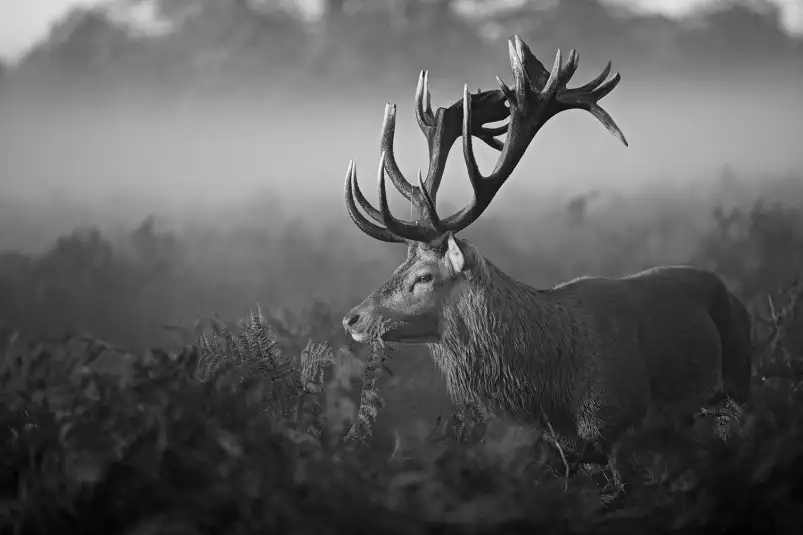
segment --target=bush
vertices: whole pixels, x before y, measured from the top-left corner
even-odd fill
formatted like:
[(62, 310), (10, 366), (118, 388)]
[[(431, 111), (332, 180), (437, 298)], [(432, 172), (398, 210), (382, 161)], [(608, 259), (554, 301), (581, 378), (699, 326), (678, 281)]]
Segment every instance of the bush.
[[(581, 475), (564, 482), (551, 471), (549, 462), (533, 462), (532, 442), (523, 448), (500, 447), (505, 437), (467, 444), (451, 441), (424, 452), (408, 452), (404, 463), (378, 454), (364, 441), (329, 440), (319, 431), (326, 427), (320, 363), (334, 360), (328, 347), (310, 344), (299, 360), (283, 359), (264, 317), (257, 311), (240, 335), (224, 329), (173, 356), (155, 349), (139, 357), (92, 339), (71, 339), (60, 345), (24, 345), (10, 337), (0, 377), (3, 396), (3, 529), (20, 533), (83, 532), (191, 533), (210, 532), (419, 532), (431, 529), (514, 532), (541, 528), (575, 532), (604, 529), (625, 532), (649, 530), (739, 529), (789, 531), (802, 526), (799, 508), (803, 487), (798, 476), (803, 468), (803, 381), (790, 375), (778, 382), (756, 377), (757, 391), (725, 442), (709, 422), (688, 436), (667, 438), (665, 429), (654, 427), (632, 438), (651, 454), (637, 460), (646, 476), (628, 505), (613, 515), (601, 508), (596, 487)], [(102, 360), (117, 359), (128, 364), (129, 374), (103, 372)], [(353, 438), (359, 431), (359, 421), (345, 438)], [(765, 343), (777, 345), (774, 332)]]
[[(155, 295), (203, 285), (203, 277), (186, 282), (181, 247), (145, 224), (124, 254), (95, 232), (77, 233), (60, 241), (50, 254), (40, 259), (8, 254), (0, 272), (0, 291), (6, 315), (29, 327), (0, 329), (1, 463), (0, 531), (12, 533), (237, 533), (270, 532), (361, 533), (599, 531), (619, 533), (719, 531), (790, 532), (803, 527), (799, 504), (803, 497), (803, 352), (799, 343), (801, 286), (789, 284), (800, 260), (788, 254), (799, 241), (798, 212), (759, 205), (720, 234), (717, 227), (696, 263), (714, 265), (752, 306), (756, 326), (754, 396), (746, 406), (705, 408), (692, 431), (679, 434), (659, 421), (629, 437), (637, 453), (624, 502), (614, 509), (600, 504), (601, 476), (578, 470), (566, 479), (559, 456), (540, 436), (493, 421), (477, 427), (461, 412), (440, 420), (421, 444), (401, 436), (404, 419), (386, 417), (411, 397), (420, 398), (432, 417), (441, 409), (431, 402), (438, 384), (426, 385), (412, 351), (391, 355), (381, 346), (371, 347), (366, 357), (341, 342), (338, 315), (321, 300), (297, 312), (257, 311), (239, 324), (217, 318), (168, 329), (178, 339), (162, 348), (127, 350), (87, 335), (58, 337), (55, 332), (75, 330), (74, 320), (88, 333), (112, 326), (134, 338), (141, 306), (158, 314), (162, 308), (135, 300), (144, 286)], [(31, 336), (40, 317), (59, 326), (44, 337)], [(355, 375), (363, 375), (359, 398), (346, 388)], [(35, 292), (39, 284), (49, 284), (41, 305)], [(389, 366), (409, 382), (380, 373)], [(53, 295), (71, 296), (52, 305)], [(32, 302), (23, 302), (24, 292), (31, 292)], [(109, 319), (114, 304), (121, 314)], [(741, 264), (726, 259), (751, 258)]]

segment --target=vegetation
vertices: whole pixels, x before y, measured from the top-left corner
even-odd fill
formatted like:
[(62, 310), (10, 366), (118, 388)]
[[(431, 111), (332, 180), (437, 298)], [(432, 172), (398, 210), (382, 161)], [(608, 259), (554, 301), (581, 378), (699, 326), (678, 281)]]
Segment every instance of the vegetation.
[[(324, 17), (308, 21), (279, 2), (228, 0), (122, 0), (113, 6), (152, 4), (161, 20), (148, 33), (129, 26), (107, 9), (76, 10), (16, 64), (0, 65), (4, 160), (11, 162), (0, 198), (0, 244), (15, 244), (0, 259), (0, 533), (82, 533), (86, 534), (532, 532), (801, 532), (803, 525), (803, 308), (799, 278), (803, 272), (803, 186), (800, 175), (714, 181), (713, 191), (622, 195), (604, 189), (575, 199), (564, 209), (553, 199), (513, 198), (500, 219), (490, 214), (465, 233), (495, 264), (519, 280), (543, 287), (584, 274), (619, 275), (658, 264), (688, 263), (717, 271), (748, 304), (754, 317), (754, 396), (745, 406), (702, 407), (694, 428), (682, 433), (657, 420), (626, 439), (634, 458), (624, 502), (605, 508), (598, 499), (605, 475), (565, 466), (545, 436), (502, 421), (480, 421), (469, 407), (453, 407), (425, 348), (351, 345), (341, 331), (342, 314), (392, 272), (402, 248), (368, 249), (354, 228), (343, 232), (333, 215), (312, 229), (299, 220), (278, 223), (283, 201), (250, 193), (246, 211), (261, 217), (226, 226), (192, 199), (203, 180), (174, 185), (206, 164), (185, 167), (184, 157), (162, 177), (148, 169), (148, 161), (178, 155), (183, 137), (140, 133), (132, 116), (164, 115), (163, 126), (209, 112), (215, 133), (189, 122), (180, 133), (200, 129), (213, 143), (188, 146), (225, 162), (229, 173), (243, 156), (221, 141), (232, 134), (214, 112), (234, 101), (283, 137), (274, 139), (242, 134), (232, 142), (277, 146), (250, 174), (285, 176), (286, 146), (303, 134), (310, 147), (352, 138), (363, 126), (333, 134), (320, 124), (357, 121), (346, 105), (343, 117), (317, 114), (341, 100), (361, 109), (381, 91), (383, 99), (409, 102), (410, 81), (426, 66), (447, 86), (499, 75), (500, 40), (519, 30), (538, 51), (574, 47), (593, 65), (612, 59), (633, 81), (678, 81), (669, 88), (678, 107), (697, 94), (728, 95), (709, 89), (700, 73), (723, 78), (722, 88), (741, 87), (748, 66), (786, 75), (772, 90), (800, 75), (802, 43), (781, 32), (776, 13), (761, 2), (735, 2), (686, 26), (658, 16), (624, 14), (594, 0), (560, 2), (547, 10), (536, 1), (469, 17), (457, 5), (489, 7), (495, 0), (327, 0)], [(49, 190), (45, 180), (54, 172), (85, 198), (103, 185), (159, 183), (154, 198), (167, 197), (168, 184), (197, 217), (185, 230), (168, 229), (152, 217), (118, 235), (99, 217), (52, 240), (52, 229), (85, 218), (83, 203), (65, 210), (67, 190)], [(308, 106), (309, 126), (284, 131), (283, 122), (300, 120), (296, 105)], [(17, 202), (15, 188), (30, 185), (37, 202)], [(41, 254), (15, 250), (44, 240), (49, 244)], [(103, 153), (112, 145), (126, 149), (105, 163)], [(113, 198), (104, 214), (131, 208)], [(51, 158), (29, 151), (57, 147)], [(749, 72), (757, 79), (775, 79), (761, 70)], [(93, 142), (91, 126), (109, 143)], [(686, 84), (698, 93), (674, 93)], [(315, 149), (313, 160), (331, 160)], [(212, 231), (196, 221), (215, 221)], [(242, 185), (218, 179), (232, 190)]]
[[(558, 47), (576, 47), (589, 64), (601, 64), (614, 57), (618, 69), (651, 76), (682, 69), (689, 74), (751, 67), (767, 61), (798, 73), (802, 42), (783, 33), (777, 6), (770, 1), (720, 2), (699, 17), (696, 24), (681, 24), (661, 16), (613, 8), (614, 2), (580, 0), (573, 2), (501, 2), (497, 0), (384, 0), (366, 1), (323, 0), (321, 16), (309, 18), (291, 2), (224, 0), (119, 0), (106, 7), (76, 8), (53, 26), (48, 37), (24, 55), (8, 77), (8, 92), (19, 92), (22, 99), (40, 93), (42, 106), (92, 93), (95, 105), (100, 97), (133, 101), (152, 91), (162, 98), (181, 102), (201, 96), (271, 96), (282, 101), (289, 93), (321, 98), (323, 85), (329, 98), (340, 88), (346, 100), (378, 90), (388, 95), (407, 87), (423, 64), (440, 78), (463, 83), (467, 72), (473, 72), (478, 80), (493, 80), (498, 71), (499, 51), (507, 36), (517, 32), (525, 35), (533, 50), (551, 51)], [(153, 19), (144, 29), (131, 22), (143, 18), (132, 15), (144, 6), (152, 5)], [(406, 89), (400, 95), (410, 98)]]
[[(609, 510), (599, 504), (600, 475), (572, 468), (569, 477), (548, 440), (504, 422), (478, 422), (444, 402), (441, 384), (419, 349), (351, 348), (340, 333), (341, 305), (319, 301), (296, 312), (258, 309), (243, 323), (212, 317), (188, 327), (170, 325), (160, 333), (155, 326), (191, 316), (191, 306), (267, 295), (263, 287), (235, 288), (203, 271), (189, 272), (183, 258), (192, 256), (185, 238), (158, 231), (151, 220), (120, 242), (112, 243), (96, 231), (80, 231), (60, 239), (49, 253), (38, 257), (5, 254), (0, 275), (4, 328), (0, 375), (3, 491), (0, 512), (4, 532), (160, 533), (341, 532), (415, 533), (437, 529), (458, 532), (547, 530), (637, 532), (711, 529), (790, 532), (803, 526), (799, 505), (803, 492), (798, 475), (803, 469), (803, 352), (801, 341), (800, 286), (793, 283), (800, 270), (801, 210), (760, 202), (747, 209), (713, 211), (711, 231), (701, 237), (692, 262), (717, 269), (750, 304), (754, 314), (755, 394), (746, 407), (703, 408), (694, 429), (682, 434), (657, 421), (627, 439), (635, 460), (625, 502)], [(622, 273), (636, 261), (605, 245), (586, 254), (592, 263), (617, 257)], [(165, 349), (151, 347), (144, 335), (155, 333)], [(413, 398), (419, 398), (429, 411), (416, 410)], [(108, 344), (83, 333), (91, 332), (114, 342)], [(576, 229), (575, 216), (565, 224)]]

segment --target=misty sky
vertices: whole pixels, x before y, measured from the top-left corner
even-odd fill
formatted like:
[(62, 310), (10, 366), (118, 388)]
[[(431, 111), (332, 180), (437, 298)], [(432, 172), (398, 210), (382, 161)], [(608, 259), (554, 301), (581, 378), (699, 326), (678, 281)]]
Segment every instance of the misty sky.
[[(220, 221), (222, 212), (244, 220), (266, 212), (291, 215), (311, 210), (347, 220), (342, 200), (343, 180), (348, 159), (355, 159), (365, 192), (376, 199), (377, 138), (386, 100), (399, 103), (396, 157), (409, 179), (428, 157), (410, 103), (417, 73), (412, 71), (408, 97), (376, 92), (345, 104), (283, 94), (281, 102), (222, 99), (210, 108), (204, 102), (163, 112), (158, 99), (102, 108), (89, 101), (56, 111), (42, 111), (38, 102), (15, 101), (17, 107), (0, 121), (0, 158), (6, 170), (0, 180), (0, 216), (13, 221), (23, 216), (38, 224), (63, 227), (110, 221), (130, 224), (150, 213), (169, 213), (171, 217)], [(631, 142), (625, 149), (586, 112), (570, 111), (548, 125), (523, 158), (516, 175), (491, 210), (491, 216), (509, 212), (520, 199), (556, 199), (597, 189), (609, 191), (645, 191), (652, 196), (683, 186), (677, 182), (701, 185), (719, 176), (725, 165), (741, 177), (802, 176), (803, 153), (795, 142), (803, 137), (803, 108), (799, 104), (803, 72), (786, 64), (762, 63), (767, 54), (757, 47), (757, 62), (728, 67), (730, 58), (745, 51), (724, 47), (719, 52), (726, 68), (710, 71), (674, 66), (668, 74), (660, 60), (656, 68), (623, 50), (614, 60), (615, 69), (624, 64), (624, 83), (603, 102)], [(16, 57), (72, 5), (100, 0), (0, 0), (0, 57)], [(446, 168), (443, 196), (453, 208), (470, 201), (464, 161), (456, 149)], [(457, 95), (464, 82), (482, 84), (480, 74), (466, 71), (462, 81), (439, 75), (432, 80), (433, 104), (444, 105)], [(640, 8), (659, 9), (681, 16), (701, 0), (639, 0)], [(489, 172), (499, 155), (481, 144), (475, 144), (481, 169)], [(585, 82), (601, 70), (603, 61), (584, 59), (576, 82)], [(803, 13), (803, 0), (774, 0), (787, 4), (787, 13)], [(507, 69), (502, 44), (497, 55), (499, 72)], [(255, 200), (269, 198), (283, 201), (266, 207)], [(397, 194), (390, 203), (406, 208)], [(612, 4), (636, 0), (601, 0)], [(52, 207), (67, 205), (58, 215)], [(22, 208), (33, 202), (37, 209)]]
[(71, 8), (80, 5), (90, 5), (100, 3), (101, 0), (4, 0), (0, 9), (0, 58), (16, 58), (34, 43), (47, 33), (51, 24)]
[[(80, 5), (101, 4), (110, 0), (4, 0), (0, 13), (0, 59), (16, 59), (35, 42), (46, 34), (51, 24), (71, 8)], [(613, 4), (636, 5), (640, 10), (664, 13), (668, 15), (681, 17), (691, 13), (703, 6), (710, 4), (710, 0), (605, 0)], [(782, 9), (782, 21), (786, 29), (792, 33), (803, 35), (803, 0), (771, 0)], [(305, 4), (314, 5), (316, 0), (304, 0)]]

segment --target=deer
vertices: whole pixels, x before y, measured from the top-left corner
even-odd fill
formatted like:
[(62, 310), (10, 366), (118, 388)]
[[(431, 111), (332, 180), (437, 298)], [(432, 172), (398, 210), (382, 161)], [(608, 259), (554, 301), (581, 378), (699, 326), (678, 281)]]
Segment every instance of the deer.
[[(567, 88), (580, 59), (573, 48), (564, 64), (560, 49), (549, 72), (517, 33), (507, 44), (514, 81), (512, 89), (498, 76), (499, 89), (470, 93), (465, 85), (462, 98), (448, 107), (432, 111), (428, 71), (420, 72), (415, 98), (415, 116), (429, 148), (429, 167), (424, 178), (419, 168), (416, 186), (403, 177), (394, 155), (395, 105), (387, 103), (381, 135), (381, 154), (378, 172), (378, 208), (368, 201), (358, 185), (356, 164), (350, 160), (345, 180), (345, 202), (350, 217), (361, 231), (380, 242), (407, 244), (407, 257), (389, 279), (345, 315), (342, 322), (347, 334), (358, 344), (374, 340), (402, 344), (426, 344), (444, 377), (452, 400), (542, 431), (548, 425), (559, 448), (575, 462), (611, 469), (615, 493), (623, 488), (616, 462), (619, 442), (627, 431), (639, 427), (653, 410), (689, 421), (702, 406), (724, 396), (742, 404), (749, 398), (751, 378), (751, 326), (747, 308), (716, 273), (684, 265), (659, 266), (618, 278), (585, 276), (541, 290), (507, 276), (458, 233), (478, 219), (513, 172), (534, 137), (549, 119), (566, 110), (587, 110), (627, 147), (625, 136), (609, 114), (597, 103), (622, 80), (618, 72), (609, 79), (610, 60), (602, 73), (584, 86)], [(448, 155), (457, 138), (462, 138), (463, 154), (473, 194), (469, 204), (449, 217), (438, 216), (436, 200)], [(416, 221), (397, 219), (390, 211), (387, 194), (386, 173), (398, 191), (418, 209)], [(474, 136), (501, 154), (491, 173), (485, 177), (478, 168), (473, 147)]]

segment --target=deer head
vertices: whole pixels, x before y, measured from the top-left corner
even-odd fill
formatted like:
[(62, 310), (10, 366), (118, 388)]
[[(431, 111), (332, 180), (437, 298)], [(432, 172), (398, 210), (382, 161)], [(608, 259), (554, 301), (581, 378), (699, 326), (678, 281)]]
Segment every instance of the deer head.
[[(465, 86), (462, 98), (449, 107), (431, 111), (428, 72), (423, 70), (418, 81), (415, 112), (418, 124), (428, 143), (430, 162), (425, 179), (419, 170), (417, 186), (410, 183), (401, 172), (394, 157), (395, 105), (387, 104), (381, 137), (381, 155), (378, 172), (379, 210), (368, 201), (358, 186), (356, 168), (353, 161), (349, 163), (345, 185), (346, 206), (353, 221), (366, 234), (380, 241), (408, 244), (408, 257), (389, 280), (343, 318), (344, 329), (357, 341), (364, 341), (375, 335), (387, 341), (405, 343), (438, 343), (441, 338), (441, 319), (444, 309), (471, 279), (473, 271), (483, 261), (472, 245), (454, 235), (479, 218), (515, 168), (535, 135), (550, 118), (565, 110), (582, 109), (590, 112), (626, 146), (625, 137), (613, 119), (596, 103), (615, 88), (621, 79), (618, 73), (606, 81), (611, 66), (610, 62), (600, 75), (581, 87), (568, 89), (567, 84), (578, 67), (579, 55), (572, 49), (565, 65), (558, 50), (551, 71), (547, 71), (518, 35), (509, 42), (509, 55), (514, 78), (513, 89), (497, 78), (501, 89), (470, 94)], [(474, 197), (467, 206), (453, 215), (441, 219), (436, 210), (436, 199), (449, 151), (460, 137)], [(392, 215), (388, 206), (385, 173), (406, 199), (416, 206), (419, 217), (414, 223), (400, 220)], [(477, 137), (502, 154), (488, 177), (481, 174), (475, 159), (472, 137)], [(507, 125), (492, 128), (486, 125), (508, 119)], [(358, 204), (375, 222), (371, 221), (356, 208)], [(504, 143), (496, 138), (506, 133)]]

